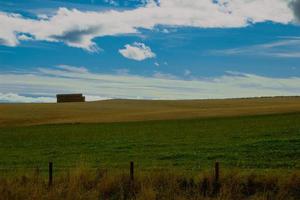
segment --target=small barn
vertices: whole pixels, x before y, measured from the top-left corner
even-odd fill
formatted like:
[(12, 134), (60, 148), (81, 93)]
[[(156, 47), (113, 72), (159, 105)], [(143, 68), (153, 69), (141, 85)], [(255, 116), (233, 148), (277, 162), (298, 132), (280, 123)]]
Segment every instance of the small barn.
[(56, 95), (57, 99), (57, 103), (75, 102), (85, 102), (85, 96), (82, 95), (84, 94), (58, 94)]

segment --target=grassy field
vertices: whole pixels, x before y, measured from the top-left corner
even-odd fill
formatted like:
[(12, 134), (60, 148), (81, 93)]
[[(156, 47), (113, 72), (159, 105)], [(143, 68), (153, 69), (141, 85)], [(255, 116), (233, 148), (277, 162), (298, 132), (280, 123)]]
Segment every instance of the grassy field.
[[(149, 101), (115, 100), (85, 103), (55, 104), (0, 104), (0, 199), (105, 199), (170, 200), (196, 199), (249, 200), (277, 200), (287, 199), (296, 200), (300, 199), (300, 98), (295, 97), (185, 101)], [(212, 166), (217, 159), (221, 164), (220, 192), (216, 195)], [(54, 183), (52, 187), (48, 187), (46, 174), (49, 160), (54, 162)], [(128, 178), (129, 161), (134, 161), (136, 172), (134, 185)], [(203, 190), (203, 183), (207, 183), (207, 188)]]
[(262, 170), (271, 169), (279, 169), (291, 170), (300, 169), (300, 113), (284, 114), (253, 116), (212, 118), (204, 119), (168, 120), (160, 121), (89, 124), (44, 125), (21, 127), (6, 127), (0, 128), (0, 167), (2, 173), (12, 170), (31, 170), (38, 165), (42, 170), (46, 170), (48, 161), (54, 161), (56, 170), (73, 167), (79, 163), (83, 162), (94, 168), (101, 167), (111, 169), (127, 169), (129, 161), (134, 160), (139, 170), (156, 169), (174, 169), (194, 171), (200, 171), (211, 167), (215, 160), (221, 161), (223, 168), (232, 168)]
[(75, 122), (86, 123), (114, 122), (139, 121), (181, 119), (203, 118), (212, 117), (239, 116), (259, 115), (285, 113), (300, 112), (300, 97), (277, 97), (275, 98), (232, 99), (218, 100), (194, 100), (172, 101), (122, 100), (111, 100), (94, 102), (82, 103), (54, 104), (0, 104), (0, 126), (16, 126), (46, 124), (77, 123)]

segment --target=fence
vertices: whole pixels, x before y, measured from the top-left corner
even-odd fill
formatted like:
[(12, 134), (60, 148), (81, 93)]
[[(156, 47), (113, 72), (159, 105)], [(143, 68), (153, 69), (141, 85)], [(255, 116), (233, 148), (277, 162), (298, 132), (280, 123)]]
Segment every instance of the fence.
[[(215, 162), (214, 169), (213, 190), (212, 194), (216, 196), (217, 195), (220, 193), (221, 184), (220, 181), (220, 166), (219, 162)], [(130, 192), (133, 192), (134, 188), (134, 181), (135, 183), (134, 176), (135, 171), (134, 168), (134, 163), (132, 160), (130, 163), (129, 175), (130, 179)], [(208, 190), (209, 182), (207, 178), (204, 178), (200, 189), (203, 196), (206, 197), (208, 194)], [(49, 188), (53, 186), (53, 162), (49, 162), (49, 166), (48, 171), (49, 171), (48, 176), (48, 184)]]

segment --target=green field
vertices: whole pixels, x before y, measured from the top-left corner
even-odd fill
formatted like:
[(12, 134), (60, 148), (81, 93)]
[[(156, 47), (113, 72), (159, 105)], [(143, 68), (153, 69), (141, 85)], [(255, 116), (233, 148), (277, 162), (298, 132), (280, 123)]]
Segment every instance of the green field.
[(109, 169), (127, 169), (129, 161), (134, 160), (139, 170), (156, 169), (174, 169), (196, 171), (208, 169), (215, 160), (219, 160), (224, 168), (232, 169), (232, 168), (261, 170), (270, 169), (300, 169), (300, 113), (284, 114), (235, 117), (204, 118), (137, 122), (124, 122), (110, 123), (45, 125), (21, 127), (0, 127), (0, 168), (2, 173), (18, 170), (31, 170), (37, 166), (45, 171), (49, 160), (53, 161), (56, 169), (60, 170), (74, 166), (82, 162), (93, 168), (101, 167)]

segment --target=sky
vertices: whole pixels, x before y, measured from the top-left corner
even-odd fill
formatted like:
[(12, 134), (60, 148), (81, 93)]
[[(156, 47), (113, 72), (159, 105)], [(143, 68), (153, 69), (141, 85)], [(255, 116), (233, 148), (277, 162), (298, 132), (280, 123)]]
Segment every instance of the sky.
[(89, 101), (115, 98), (134, 99), (210, 99), (272, 96), (300, 96), (300, 0), (155, 0), (6, 0), (0, 0), (0, 102), (55, 102), (55, 95), (61, 93), (83, 93)]

